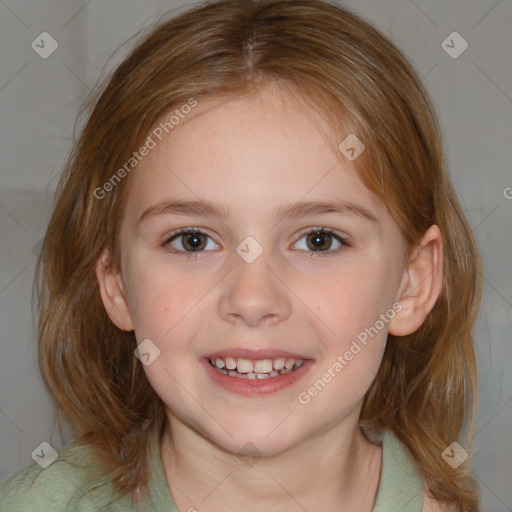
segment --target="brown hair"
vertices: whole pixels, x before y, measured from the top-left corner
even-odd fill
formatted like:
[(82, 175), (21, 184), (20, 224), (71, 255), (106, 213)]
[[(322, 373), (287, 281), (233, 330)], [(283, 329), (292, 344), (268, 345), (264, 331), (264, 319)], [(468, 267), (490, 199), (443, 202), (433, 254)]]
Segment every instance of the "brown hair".
[(138, 44), (96, 95), (95, 105), (62, 174), (50, 223), (36, 270), (39, 311), (39, 358), (42, 375), (55, 401), (58, 420), (69, 419), (80, 442), (93, 444), (120, 494), (146, 492), (148, 479), (147, 452), (150, 432), (161, 432), (166, 420), (162, 402), (150, 386), (141, 365), (133, 353), (136, 343), (134, 333), (121, 331), (109, 320), (101, 300), (94, 266), (105, 248), (110, 252), (112, 266), (119, 267), (118, 233), (131, 176), (114, 186), (104, 201), (94, 194), (126, 163), (164, 113), (195, 99), (241, 96), (267, 83), (277, 83), (311, 103), (340, 132), (340, 141), (352, 131), (364, 142), (367, 150), (352, 164), (365, 184), (385, 201), (411, 249), (431, 225), (438, 224), (443, 238), (444, 273), (442, 293), (421, 328), (407, 337), (390, 336), (379, 372), (364, 400), (360, 422), (370, 429), (389, 428), (408, 447), (421, 470), (432, 497), (455, 506), (456, 510), (476, 512), (479, 508), (476, 483), (466, 463), (454, 470), (440, 456), (447, 445), (458, 439), (469, 450), (469, 441), (458, 438), (467, 419), (472, 433), (477, 387), (472, 332), (481, 297), (481, 264), (477, 246), (447, 174), (440, 129), (433, 107), (416, 73), (401, 52), (369, 23), (337, 5), (317, 0), (223, 0), (200, 5), (156, 27)]

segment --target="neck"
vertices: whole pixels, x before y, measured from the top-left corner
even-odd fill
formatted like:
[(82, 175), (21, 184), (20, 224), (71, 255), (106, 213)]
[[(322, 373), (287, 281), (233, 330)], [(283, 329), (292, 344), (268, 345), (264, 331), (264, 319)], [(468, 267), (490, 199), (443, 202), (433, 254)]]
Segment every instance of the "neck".
[(161, 443), (161, 457), (167, 482), (174, 500), (179, 510), (204, 510), (210, 512), (230, 510), (272, 511), (339, 510), (371, 512), (376, 498), (380, 476), (381, 460), (381, 447), (370, 443), (362, 434), (356, 422), (335, 425), (289, 450), (273, 456), (259, 457), (241, 456), (223, 449), (191, 428), (171, 413)]

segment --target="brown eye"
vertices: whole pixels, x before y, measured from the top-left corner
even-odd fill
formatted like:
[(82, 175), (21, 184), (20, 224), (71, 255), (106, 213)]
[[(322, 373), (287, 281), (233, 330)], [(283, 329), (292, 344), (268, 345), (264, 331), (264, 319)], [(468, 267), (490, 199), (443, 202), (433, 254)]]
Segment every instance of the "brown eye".
[(307, 242), (312, 250), (327, 250), (331, 247), (332, 243), (332, 234), (327, 233), (320, 231), (316, 232), (313, 232), (307, 235)]
[(198, 233), (187, 233), (182, 235), (182, 243), (183, 247), (187, 250), (195, 251), (198, 250), (202, 250), (206, 245), (205, 241), (202, 234)]
[[(319, 257), (333, 254), (337, 254), (339, 250), (349, 246), (349, 244), (342, 236), (338, 235), (331, 230), (326, 228), (315, 228), (315, 229), (304, 232), (298, 243), (305, 239), (305, 244), (300, 249), (311, 253), (311, 257), (315, 256)], [(333, 249), (333, 241), (339, 245)]]
[(207, 246), (210, 238), (207, 234), (196, 228), (184, 228), (172, 234), (162, 245), (165, 246), (170, 246), (176, 249), (170, 252), (178, 253), (187, 253), (202, 252)]

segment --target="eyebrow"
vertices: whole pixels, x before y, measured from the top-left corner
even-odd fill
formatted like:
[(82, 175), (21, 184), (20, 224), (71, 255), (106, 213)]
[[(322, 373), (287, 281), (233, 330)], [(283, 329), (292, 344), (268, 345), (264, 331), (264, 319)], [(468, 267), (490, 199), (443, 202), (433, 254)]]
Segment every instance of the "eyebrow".
[[(321, 202), (299, 202), (281, 206), (274, 214), (275, 219), (280, 220), (284, 218), (297, 218), (301, 217), (334, 213), (347, 216), (358, 217), (371, 222), (378, 222), (377, 218), (367, 209), (354, 203), (341, 201)], [(170, 214), (192, 216), (205, 216), (212, 215), (224, 219), (229, 217), (229, 211), (225, 204), (211, 201), (181, 200), (177, 199), (161, 202), (147, 208), (142, 214), (137, 222), (137, 224), (146, 219), (161, 215)]]

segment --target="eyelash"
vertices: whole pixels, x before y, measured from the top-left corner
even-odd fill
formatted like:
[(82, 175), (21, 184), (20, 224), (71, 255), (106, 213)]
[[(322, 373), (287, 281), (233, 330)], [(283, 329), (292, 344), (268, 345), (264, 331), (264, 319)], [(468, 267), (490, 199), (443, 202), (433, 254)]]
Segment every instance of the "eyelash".
[[(314, 233), (320, 233), (326, 236), (331, 236), (341, 243), (341, 247), (336, 250), (320, 251), (310, 251), (311, 254), (310, 259), (335, 255), (347, 248), (352, 246), (345, 237), (335, 233), (332, 229), (320, 227), (301, 232), (299, 240), (296, 243), (306, 235)], [(212, 238), (210, 236), (199, 228), (189, 227), (174, 231), (169, 234), (161, 245), (163, 247), (168, 247), (173, 240), (184, 234), (195, 233), (205, 235), (209, 238)], [(176, 255), (190, 258), (195, 256), (197, 259), (197, 255), (203, 252), (211, 252), (209, 251), (185, 251), (173, 249), (169, 249), (169, 252)]]

